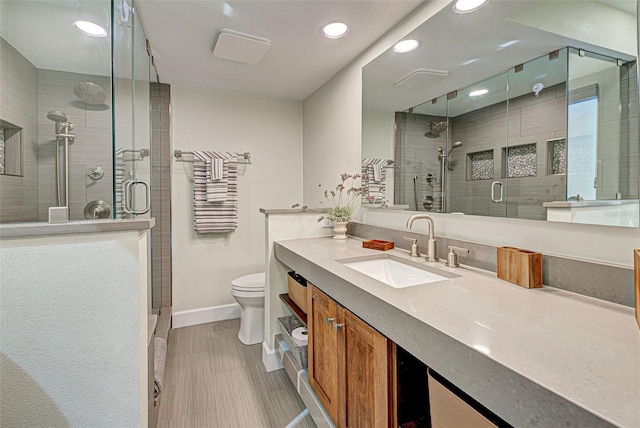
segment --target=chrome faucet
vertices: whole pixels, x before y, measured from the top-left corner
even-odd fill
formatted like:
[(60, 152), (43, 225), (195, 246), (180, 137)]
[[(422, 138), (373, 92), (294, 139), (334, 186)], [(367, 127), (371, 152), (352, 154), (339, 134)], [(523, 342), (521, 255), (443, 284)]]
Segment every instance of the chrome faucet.
[(406, 227), (410, 230), (415, 220), (422, 219), (428, 220), (429, 228), (429, 238), (427, 242), (427, 254), (424, 260), (431, 262), (436, 262), (439, 260), (437, 256), (437, 243), (435, 239), (434, 224), (433, 220), (429, 215), (423, 214), (415, 214), (408, 219)]

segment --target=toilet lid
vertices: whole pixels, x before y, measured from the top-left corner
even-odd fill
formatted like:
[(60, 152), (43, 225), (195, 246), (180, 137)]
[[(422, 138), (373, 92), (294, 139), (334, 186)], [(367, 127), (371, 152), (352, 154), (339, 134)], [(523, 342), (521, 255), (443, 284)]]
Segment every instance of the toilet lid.
[(239, 291), (252, 291), (256, 292), (265, 291), (265, 273), (263, 272), (243, 276), (232, 280), (232, 289)]
[(248, 292), (263, 292), (265, 291), (265, 287), (264, 286), (260, 287), (248, 287), (236, 286), (232, 286), (232, 290)]

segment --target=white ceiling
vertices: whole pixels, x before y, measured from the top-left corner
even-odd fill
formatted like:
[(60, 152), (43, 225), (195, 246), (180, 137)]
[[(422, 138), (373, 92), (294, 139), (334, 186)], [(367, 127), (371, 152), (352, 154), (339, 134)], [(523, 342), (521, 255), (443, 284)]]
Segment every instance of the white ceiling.
[[(251, 1), (191, 1), (137, 0), (136, 5), (152, 50), (160, 81), (165, 83), (218, 90), (243, 92), (299, 100), (304, 99), (327, 81), (420, 4), (422, 0), (377, 0), (339, 1), (319, 0), (275, 1), (271, 0)], [(270, 40), (272, 46), (261, 63), (252, 65), (217, 58), (212, 55), (214, 39), (220, 29), (228, 29)], [(336, 20), (347, 23), (351, 29), (344, 38), (333, 40), (323, 38), (320, 33), (320, 26)]]

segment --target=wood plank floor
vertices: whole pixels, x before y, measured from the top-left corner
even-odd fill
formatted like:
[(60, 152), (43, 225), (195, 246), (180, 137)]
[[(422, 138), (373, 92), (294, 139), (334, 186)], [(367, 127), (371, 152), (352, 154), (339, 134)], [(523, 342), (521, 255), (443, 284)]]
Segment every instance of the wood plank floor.
[[(238, 340), (239, 319), (175, 329), (170, 332), (164, 381), (158, 417), (158, 427), (203, 428), (284, 428), (306, 408), (283, 369), (267, 373), (262, 362), (262, 344), (246, 346)], [(297, 424), (295, 428), (316, 427), (309, 415)]]

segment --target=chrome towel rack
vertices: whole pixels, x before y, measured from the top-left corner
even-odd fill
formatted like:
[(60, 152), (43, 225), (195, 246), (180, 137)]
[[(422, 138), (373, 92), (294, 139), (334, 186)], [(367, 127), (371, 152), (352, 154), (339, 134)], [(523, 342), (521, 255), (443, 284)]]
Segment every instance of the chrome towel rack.
[[(186, 155), (193, 156), (193, 152), (189, 151), (179, 150), (174, 150), (174, 157), (177, 162), (194, 162), (194, 158), (186, 158), (182, 156)], [(252, 164), (251, 160), (251, 156), (250, 152), (245, 152), (243, 153), (236, 153), (238, 160), (235, 162), (238, 164)]]

